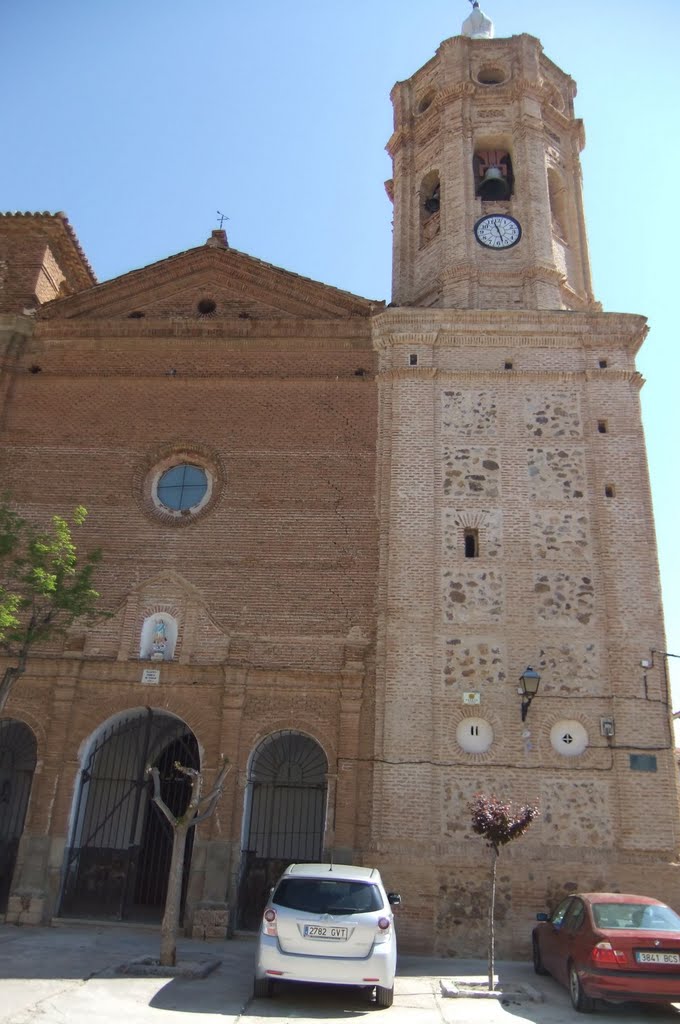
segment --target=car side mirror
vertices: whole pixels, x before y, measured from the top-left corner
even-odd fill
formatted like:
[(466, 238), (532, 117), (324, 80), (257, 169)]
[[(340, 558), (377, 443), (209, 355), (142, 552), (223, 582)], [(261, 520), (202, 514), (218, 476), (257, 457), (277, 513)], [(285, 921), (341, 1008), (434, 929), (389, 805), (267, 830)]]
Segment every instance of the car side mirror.
[(549, 920), (549, 916), (546, 912), (536, 913), (536, 920), (540, 922), (545, 922)]
[(387, 894), (389, 904), (394, 906), (395, 905), (401, 905), (401, 897), (399, 893), (391, 892)]

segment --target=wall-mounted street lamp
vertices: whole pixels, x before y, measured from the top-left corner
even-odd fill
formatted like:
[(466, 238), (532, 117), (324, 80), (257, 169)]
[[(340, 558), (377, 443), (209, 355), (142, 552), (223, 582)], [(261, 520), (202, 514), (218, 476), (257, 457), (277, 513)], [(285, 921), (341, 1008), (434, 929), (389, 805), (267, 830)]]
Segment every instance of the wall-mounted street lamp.
[(520, 678), (521, 687), (518, 692), (522, 695), (521, 712), (521, 716), (522, 722), (526, 720), (529, 707), (538, 690), (540, 682), (540, 676), (532, 667), (527, 667)]

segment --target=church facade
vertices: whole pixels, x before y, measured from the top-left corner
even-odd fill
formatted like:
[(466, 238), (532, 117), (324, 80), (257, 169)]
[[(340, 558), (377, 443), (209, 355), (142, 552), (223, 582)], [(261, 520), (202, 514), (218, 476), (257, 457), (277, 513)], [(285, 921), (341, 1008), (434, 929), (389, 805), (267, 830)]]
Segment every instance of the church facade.
[[(498, 913), (499, 949), (503, 956), (527, 952), (534, 916), (574, 889), (636, 891), (678, 902), (678, 795), (665, 663), (663, 619), (635, 357), (647, 331), (642, 316), (603, 312), (592, 293), (580, 180), (581, 123), (574, 115), (575, 84), (528, 34), (495, 40), (486, 19), (472, 19), (422, 69), (394, 88), (393, 178), (385, 185), (394, 206), (393, 296), (389, 307), (298, 276), (231, 249), (221, 229), (196, 248), (99, 285), (64, 214), (6, 214), (0, 218), (1, 459), (4, 484), (20, 513), (39, 523), (84, 504), (90, 512), (79, 543), (104, 552), (96, 583), (110, 616), (34, 652), (0, 719), (0, 911), (8, 922), (40, 923), (58, 917), (158, 921), (169, 867), (169, 835), (151, 800), (147, 766), (159, 767), (167, 803), (181, 811), (187, 795), (176, 761), (214, 778), (224, 755), (232, 765), (216, 813), (195, 831), (185, 859), (184, 926), (193, 935), (214, 936), (257, 927), (265, 892), (291, 860), (373, 863), (402, 898), (398, 924), (403, 948), (469, 956), (484, 951), (489, 852), (471, 830), (468, 804), (478, 791), (540, 806), (540, 817), (521, 841), (503, 853)], [(537, 681), (534, 700), (517, 691)]]

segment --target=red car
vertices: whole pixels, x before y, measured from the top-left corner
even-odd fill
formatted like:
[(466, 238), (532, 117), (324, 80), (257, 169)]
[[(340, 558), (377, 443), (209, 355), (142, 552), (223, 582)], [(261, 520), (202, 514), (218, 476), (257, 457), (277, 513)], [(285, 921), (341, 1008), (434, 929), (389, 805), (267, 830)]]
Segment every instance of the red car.
[(567, 896), (550, 916), (538, 915), (539, 922), (532, 934), (534, 968), (537, 974), (549, 974), (568, 987), (573, 1007), (580, 1012), (591, 1012), (598, 997), (609, 1001), (680, 1002), (680, 917), (668, 906), (653, 898), (617, 893), (582, 893)]

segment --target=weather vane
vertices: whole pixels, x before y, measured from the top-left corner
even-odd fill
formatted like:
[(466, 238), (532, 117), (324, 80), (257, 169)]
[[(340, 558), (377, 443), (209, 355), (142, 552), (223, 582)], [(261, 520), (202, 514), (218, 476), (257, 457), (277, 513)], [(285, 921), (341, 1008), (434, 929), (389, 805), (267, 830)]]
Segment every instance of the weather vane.
[(219, 228), (222, 229), (224, 221), (230, 219), (229, 217), (221, 213), (221, 211), (217, 210), (217, 215), (219, 218)]

